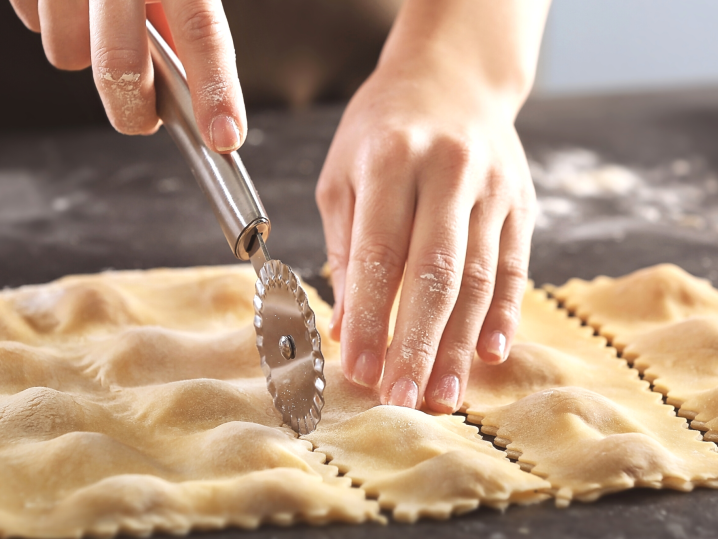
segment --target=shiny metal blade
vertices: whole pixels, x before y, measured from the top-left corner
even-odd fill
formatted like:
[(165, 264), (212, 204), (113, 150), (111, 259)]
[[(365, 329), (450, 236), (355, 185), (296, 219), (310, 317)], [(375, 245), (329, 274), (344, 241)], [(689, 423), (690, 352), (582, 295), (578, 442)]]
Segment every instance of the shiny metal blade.
[(273, 398), (275, 407), (282, 415), (283, 421), (299, 434), (308, 434), (315, 429), (321, 418), (321, 411), (324, 404), (323, 393), (325, 382), (323, 374), (324, 360), (321, 350), (321, 338), (316, 327), (314, 313), (310, 307), (305, 293), (291, 268), (277, 260), (267, 260), (259, 272), (254, 302), (257, 343), (263, 370), (267, 378), (267, 387)]

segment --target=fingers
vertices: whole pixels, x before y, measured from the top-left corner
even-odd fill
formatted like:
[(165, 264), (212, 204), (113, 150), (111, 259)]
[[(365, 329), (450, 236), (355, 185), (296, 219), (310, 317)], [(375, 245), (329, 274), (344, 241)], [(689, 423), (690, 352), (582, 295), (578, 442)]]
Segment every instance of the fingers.
[(426, 403), (431, 410), (442, 413), (452, 413), (460, 407), (481, 328), (491, 303), (499, 254), (499, 240), (502, 226), (506, 216), (505, 204), (493, 198), (481, 200), (473, 209), (469, 226), (467, 254), (458, 298), (443, 334), (425, 394)]
[(177, 52), (173, 37), (163, 8), (160, 0), (146, 0), (146, 17), (169, 46), (175, 53)]
[(170, 26), (178, 54), (186, 69), (196, 120), (206, 144), (215, 151), (225, 153), (238, 149), (246, 136), (246, 116), (236, 68), (234, 48), (228, 24), (220, 0), (165, 0), (163, 4)]
[[(391, 308), (402, 277), (414, 212), (415, 192), (408, 167), (408, 147), (399, 144), (392, 148), (384, 149), (382, 155), (377, 157), (368, 173), (382, 178), (381, 189), (371, 188), (357, 189), (354, 221), (352, 231), (350, 257), (347, 269), (344, 297), (344, 314), (342, 324), (342, 364), (346, 377), (359, 385), (370, 387), (377, 385), (381, 377), (386, 351)], [(371, 185), (368, 181), (361, 184)]]
[[(63, 0), (10, 0), (18, 15), (29, 29), (39, 32), (42, 28), (42, 40), (49, 61), (59, 69), (76, 70), (92, 65), (96, 84), (111, 123), (118, 131), (128, 134), (148, 134), (156, 131), (160, 123), (155, 110), (154, 81), (145, 28), (145, 0)], [(196, 119), (205, 142), (214, 151), (225, 153), (238, 149), (246, 135), (246, 116), (236, 69), (234, 50), (228, 24), (220, 0), (166, 0), (164, 4), (172, 36), (167, 36), (175, 48), (186, 69)]]
[(36, 32), (42, 32), (42, 40), (44, 49), (49, 62), (58, 69), (69, 70), (79, 70), (88, 67), (91, 61), (90, 48), (88, 6), (88, 0), (67, 0), (60, 2), (49, 0), (10, 0), (18, 16), (29, 29)]
[(457, 298), (467, 247), (467, 231), (475, 194), (465, 191), (471, 184), (466, 181), (467, 164), (448, 150), (441, 154), (451, 167), (431, 167), (424, 172), (429, 180), (421, 184), (419, 197), (394, 337), (387, 355), (380, 396), (382, 403), (415, 408), (421, 403), (442, 335)]
[(355, 198), (350, 186), (346, 183), (339, 183), (334, 178), (335, 174), (339, 173), (333, 159), (329, 157), (318, 183), (316, 197), (322, 220), (326, 240), (328, 261), (331, 273), (332, 285), (335, 302), (332, 319), (330, 323), (330, 336), (335, 340), (340, 340), (342, 319), (344, 310), (344, 298), (346, 274), (349, 257)]
[(10, 0), (10, 2), (15, 11), (18, 16), (28, 29), (39, 33), (41, 30), (41, 25), (38, 10), (38, 0)]
[[(375, 141), (367, 151), (352, 146), (347, 159), (338, 155), (339, 163), (360, 163), (349, 179), (323, 173), (316, 193), (326, 233), (333, 275), (339, 276), (335, 319), (342, 320), (342, 365), (347, 378), (360, 385), (373, 386), (381, 379), (380, 398), (382, 403), (417, 408), (425, 398), (428, 408), (445, 414), (459, 410), (475, 351), (484, 361), (497, 363), (506, 359), (517, 326), (526, 279), (535, 197), (527, 170), (514, 170), (525, 162), (520, 153), (511, 152), (497, 164), (489, 162), (498, 156), (489, 152), (484, 155), (452, 137), (433, 141), (419, 151), (409, 138)], [(385, 350), (393, 299), (399, 286), (406, 264), (393, 341)], [(507, 166), (508, 174), (497, 173)], [(327, 169), (334, 158), (331, 151)]]
[(527, 280), (531, 236), (534, 222), (533, 201), (529, 205), (513, 209), (506, 219), (501, 233), (500, 248), (495, 289), (491, 304), (482, 328), (477, 347), (479, 357), (486, 362), (493, 363), (504, 361), (508, 356), (513, 338), (520, 320), (521, 305)]
[(126, 0), (119, 2), (112, 0), (89, 0), (89, 8), (91, 53), (94, 79), (110, 121), (117, 130), (126, 134), (150, 134), (160, 126), (155, 107), (154, 81), (145, 26), (145, 7), (144, 0)]
[(91, 65), (88, 0), (64, 0), (60, 2), (53, 0), (39, 0), (37, 4), (37, 10), (42, 31), (42, 42), (47, 57), (51, 64), (59, 69), (68, 70), (81, 70)]

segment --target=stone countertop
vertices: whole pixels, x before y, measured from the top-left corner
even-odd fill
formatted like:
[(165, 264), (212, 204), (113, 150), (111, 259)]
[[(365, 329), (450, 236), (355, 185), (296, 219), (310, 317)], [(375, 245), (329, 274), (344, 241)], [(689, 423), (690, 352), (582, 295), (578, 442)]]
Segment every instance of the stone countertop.
[[(540, 203), (530, 271), (535, 282), (560, 284), (572, 277), (617, 276), (658, 262), (673, 262), (718, 284), (718, 90), (529, 101), (516, 124), (529, 157)], [(187, 168), (165, 132), (146, 138), (120, 136), (108, 128), (0, 133), (0, 287), (43, 282), (71, 273), (94, 272), (109, 268), (122, 269), (231, 263), (235, 260)], [(219, 537), (274, 538), (350, 538), (431, 537), (435, 536), (505, 538), (521, 537), (652, 538), (714, 537), (718, 524), (718, 491), (700, 490), (687, 494), (665, 491), (634, 490), (558, 511), (550, 502), (535, 506), (509, 508), (504, 514), (486, 508), (446, 522), (422, 521), (416, 525), (299, 527), (287, 529), (266, 527), (254, 532), (223, 531), (211, 534)], [(301, 112), (267, 111), (250, 114), (250, 136), (241, 153), (274, 225), (268, 246), (272, 255), (293, 266), (330, 301), (332, 294), (317, 275), (325, 259), (324, 242), (312, 191), (343, 107), (324, 106)]]

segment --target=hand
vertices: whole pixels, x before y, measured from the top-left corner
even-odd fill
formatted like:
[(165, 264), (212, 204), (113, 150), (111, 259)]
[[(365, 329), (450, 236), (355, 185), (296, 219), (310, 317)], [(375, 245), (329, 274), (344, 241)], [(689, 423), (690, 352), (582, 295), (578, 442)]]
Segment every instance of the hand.
[[(29, 29), (40, 33), (47, 58), (57, 69), (80, 70), (92, 65), (94, 79), (110, 121), (117, 130), (126, 134), (151, 134), (160, 126), (155, 107), (154, 78), (145, 25), (146, 9), (145, 0), (11, 0), (14, 10)], [(237, 74), (232, 39), (220, 0), (165, 0), (161, 6), (148, 6), (160, 23), (167, 22), (179, 57), (185, 66), (197, 123), (206, 144), (215, 151), (225, 153), (238, 149), (246, 135), (246, 116)]]
[[(383, 376), (380, 392), (382, 403), (419, 408), (424, 397), (429, 409), (450, 414), (460, 407), (475, 349), (484, 362), (497, 363), (506, 360), (519, 319), (521, 301), (525, 286), (535, 210), (535, 194), (523, 149), (512, 124), (518, 109), (458, 63), (445, 57), (417, 59), (415, 64), (405, 58), (401, 65), (382, 64), (352, 99), (340, 123), (319, 180), (316, 196), (324, 225), (335, 296), (332, 337), (342, 341), (342, 364), (347, 379), (363, 386), (375, 386)], [(403, 278), (394, 338), (387, 350), (390, 311)]]

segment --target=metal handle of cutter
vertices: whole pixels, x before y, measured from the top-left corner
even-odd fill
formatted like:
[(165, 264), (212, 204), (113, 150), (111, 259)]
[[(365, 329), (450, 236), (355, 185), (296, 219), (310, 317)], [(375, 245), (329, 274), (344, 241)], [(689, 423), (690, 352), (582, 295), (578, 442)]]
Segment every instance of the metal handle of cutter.
[(264, 257), (267, 252), (263, 244), (270, 232), (271, 225), (257, 192), (237, 152), (225, 155), (213, 152), (204, 143), (195, 120), (185, 70), (174, 52), (149, 21), (147, 21), (150, 49), (154, 67), (157, 111), (165, 126), (189, 165), (196, 179), (207, 198), (228, 242), (236, 257), (242, 260), (251, 259), (257, 269), (255, 259)]

